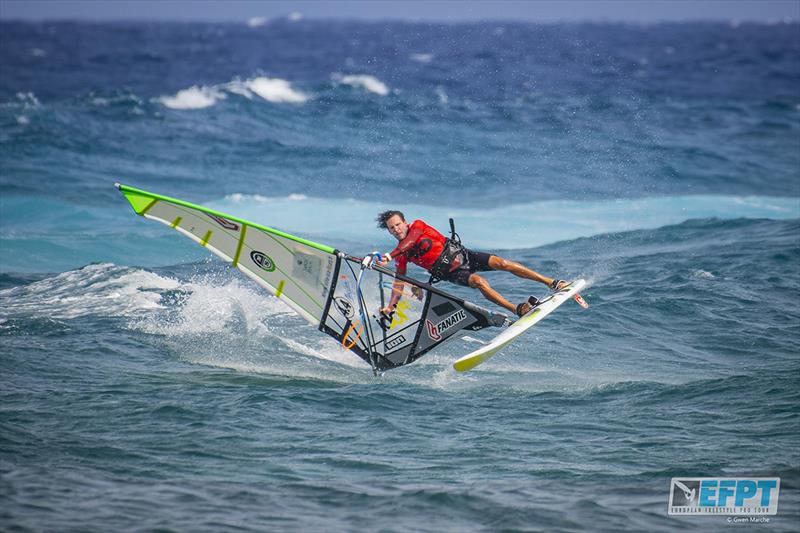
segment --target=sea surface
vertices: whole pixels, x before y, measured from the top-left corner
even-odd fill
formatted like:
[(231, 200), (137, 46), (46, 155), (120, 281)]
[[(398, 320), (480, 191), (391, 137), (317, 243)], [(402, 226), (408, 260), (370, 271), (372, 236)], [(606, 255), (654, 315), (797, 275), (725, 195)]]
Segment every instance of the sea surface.
[[(727, 516), (675, 517), (667, 515), (671, 477), (781, 477), (780, 510), (759, 528), (771, 532), (800, 530), (800, 26), (796, 23), (549, 24), (493, 23), (451, 24), (255, 19), (236, 24), (0, 22), (0, 530), (7, 531), (730, 531)], [(489, 331), (447, 344), (406, 367), (373, 378), (370, 368), (241, 275), (168, 228), (135, 216), (114, 181), (204, 205), (357, 254), (393, 248), (392, 238), (374, 225), (377, 212), (394, 207), (445, 230), (450, 216), (466, 245), (525, 263), (548, 276), (588, 279), (588, 311), (569, 302), (490, 361), (467, 374), (456, 374), (450, 364), (489, 336)], [(515, 302), (547, 289), (504, 273), (488, 273), (489, 282)], [(455, 294), (481, 302), (479, 293), (450, 285)]]

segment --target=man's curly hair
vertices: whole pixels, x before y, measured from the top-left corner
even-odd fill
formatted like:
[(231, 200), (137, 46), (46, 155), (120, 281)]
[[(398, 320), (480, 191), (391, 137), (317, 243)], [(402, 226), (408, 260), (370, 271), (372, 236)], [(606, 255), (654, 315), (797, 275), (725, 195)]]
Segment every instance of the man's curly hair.
[(398, 214), (405, 223), (405, 218), (402, 212), (395, 210), (388, 210), (379, 214), (376, 220), (378, 227), (384, 229), (388, 229), (387, 222), (390, 218)]

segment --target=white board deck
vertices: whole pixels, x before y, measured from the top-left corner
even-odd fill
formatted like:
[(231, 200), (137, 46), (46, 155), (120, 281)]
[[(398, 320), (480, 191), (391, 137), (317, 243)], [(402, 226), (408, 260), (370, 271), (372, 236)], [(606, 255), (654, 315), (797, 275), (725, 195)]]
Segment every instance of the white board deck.
[(586, 283), (584, 279), (577, 279), (566, 287), (554, 293), (545, 299), (531, 311), (519, 319), (487, 344), (455, 361), (453, 365), (456, 371), (462, 372), (467, 371), (486, 361), (527, 330), (533, 326), (565, 302), (571, 299), (585, 287)]

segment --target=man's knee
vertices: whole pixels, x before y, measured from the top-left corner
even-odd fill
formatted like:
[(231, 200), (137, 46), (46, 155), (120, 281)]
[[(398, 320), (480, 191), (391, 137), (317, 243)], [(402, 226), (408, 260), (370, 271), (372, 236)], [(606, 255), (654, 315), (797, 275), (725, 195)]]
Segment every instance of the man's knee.
[(480, 289), (488, 288), (489, 286), (488, 282), (482, 277), (476, 274), (471, 274), (468, 280), (469, 287)]
[(495, 270), (506, 270), (511, 266), (511, 262), (503, 258), (498, 256), (492, 255), (489, 260), (488, 263), (491, 268)]

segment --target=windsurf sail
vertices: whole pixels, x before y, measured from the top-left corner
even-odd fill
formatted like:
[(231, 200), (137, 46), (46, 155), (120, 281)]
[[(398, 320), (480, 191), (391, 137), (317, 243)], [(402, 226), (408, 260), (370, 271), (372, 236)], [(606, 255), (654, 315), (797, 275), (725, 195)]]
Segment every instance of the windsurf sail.
[[(138, 215), (163, 223), (199, 244), (246, 275), (289, 306), (307, 321), (338, 341), (343, 349), (350, 350), (369, 363), (375, 372), (409, 364), (460, 332), (505, 324), (506, 316), (490, 311), (424, 283), (379, 266), (374, 266), (344, 252), (281, 231), (187, 202), (115, 183)], [(403, 292), (393, 317), (386, 318), (378, 312), (389, 300), (392, 290)]]

